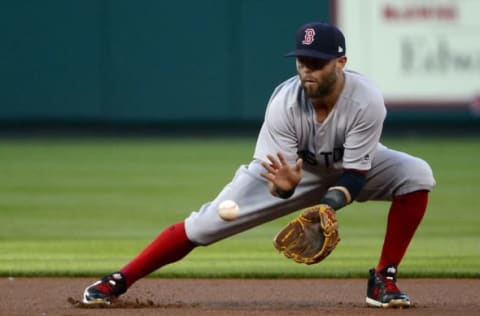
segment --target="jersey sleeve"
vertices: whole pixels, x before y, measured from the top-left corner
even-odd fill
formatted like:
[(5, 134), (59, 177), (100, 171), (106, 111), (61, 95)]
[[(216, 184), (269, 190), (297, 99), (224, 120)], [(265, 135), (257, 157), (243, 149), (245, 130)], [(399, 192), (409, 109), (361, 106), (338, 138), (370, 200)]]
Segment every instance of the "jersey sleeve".
[(355, 117), (351, 129), (347, 132), (344, 145), (343, 168), (345, 169), (368, 170), (371, 168), (372, 161), (381, 136), (384, 120), (386, 116), (386, 110), (382, 96), (377, 96), (372, 98), (367, 106), (362, 107)]
[(297, 151), (298, 151), (297, 139), (295, 129), (293, 108), (295, 104), (293, 92), (284, 85), (278, 87), (274, 92), (268, 103), (264, 121), (260, 130), (255, 149), (254, 158), (263, 161), (268, 161), (267, 154), (275, 155), (280, 151), (289, 163), (294, 163), (298, 157)]

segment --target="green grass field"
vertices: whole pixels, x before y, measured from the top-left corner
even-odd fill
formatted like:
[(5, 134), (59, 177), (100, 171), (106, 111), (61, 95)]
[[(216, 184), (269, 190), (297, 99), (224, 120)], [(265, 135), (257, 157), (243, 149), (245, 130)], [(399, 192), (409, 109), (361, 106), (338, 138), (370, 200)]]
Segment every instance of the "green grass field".
[[(167, 225), (184, 219), (192, 211), (215, 196), (231, 178), (239, 165), (251, 160), (255, 139), (151, 139), (134, 139), (0, 140), (0, 276), (97, 276), (120, 268), (142, 249)], [(401, 266), (401, 275), (413, 277), (480, 277), (480, 209), (475, 198), (480, 196), (480, 167), (476, 158), (480, 156), (479, 140), (475, 138), (424, 138), (387, 138), (382, 141), (387, 146), (414, 154), (430, 162), (438, 184), (431, 195), (428, 211)], [(388, 203), (382, 202), (354, 203), (339, 212), (341, 242), (333, 254), (321, 264), (310, 266), (296, 264), (277, 253), (272, 246), (272, 237), (295, 213), (208, 247), (197, 248), (182, 261), (157, 271), (152, 275), (162, 277), (352, 277), (365, 276), (368, 269), (376, 264), (383, 240)]]

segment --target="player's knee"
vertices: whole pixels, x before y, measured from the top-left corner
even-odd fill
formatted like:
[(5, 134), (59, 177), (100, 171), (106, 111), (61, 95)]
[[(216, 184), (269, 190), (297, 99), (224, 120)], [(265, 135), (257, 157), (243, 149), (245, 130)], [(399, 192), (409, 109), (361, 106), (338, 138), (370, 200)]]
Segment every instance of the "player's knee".
[(434, 176), (433, 175), (433, 171), (430, 165), (425, 161), (421, 159), (418, 159), (420, 162), (417, 168), (418, 168), (417, 172), (421, 175), (423, 176), (425, 182), (429, 184), (429, 185), (433, 187), (435, 184)]
[(418, 187), (418, 189), (422, 189), (430, 191), (435, 185), (435, 181), (432, 169), (428, 163), (424, 160), (419, 158), (414, 158), (406, 164), (405, 169), (407, 172), (407, 178), (406, 180), (407, 186)]
[(227, 222), (221, 219), (217, 212), (212, 210), (216, 208), (210, 203), (206, 203), (198, 212), (192, 212), (189, 217), (186, 218), (185, 225), (186, 234), (190, 241), (200, 246), (206, 246), (216, 242), (227, 237), (233, 233), (234, 229), (229, 229), (233, 222)]
[(214, 226), (205, 225), (199, 224), (200, 220), (191, 216), (185, 220), (185, 226), (187, 235), (189, 240), (197, 245), (202, 246), (206, 246), (218, 240), (219, 238)]

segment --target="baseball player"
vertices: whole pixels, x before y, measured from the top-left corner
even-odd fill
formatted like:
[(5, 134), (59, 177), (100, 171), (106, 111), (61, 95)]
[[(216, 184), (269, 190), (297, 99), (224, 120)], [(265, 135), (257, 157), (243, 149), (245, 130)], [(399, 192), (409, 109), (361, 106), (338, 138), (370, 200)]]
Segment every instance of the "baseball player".
[[(249, 164), (240, 166), (233, 178), (213, 200), (203, 205), (181, 222), (169, 226), (136, 257), (122, 268), (87, 287), (84, 292), (83, 302), (87, 304), (108, 303), (122, 294), (135, 282), (163, 266), (178, 261), (198, 246), (206, 246), (261, 224), (302, 209), (321, 204), (337, 211), (355, 201), (381, 200), (391, 201), (382, 251), (377, 265), (369, 271), (366, 301), (369, 306), (384, 307), (402, 307), (411, 305), (409, 296), (397, 287), (397, 269), (426, 211), (428, 195), (435, 184), (431, 169), (425, 161), (405, 153), (390, 149), (379, 143), (386, 111), (382, 94), (374, 84), (361, 74), (344, 69), (347, 61), (344, 35), (337, 27), (314, 21), (299, 27), (296, 36), (296, 49), (287, 55), (295, 57), (297, 74), (275, 88), (268, 103), (264, 121), (259, 133), (253, 158)], [(218, 214), (219, 203), (233, 199), (239, 206), (238, 218), (231, 221), (224, 221)]]

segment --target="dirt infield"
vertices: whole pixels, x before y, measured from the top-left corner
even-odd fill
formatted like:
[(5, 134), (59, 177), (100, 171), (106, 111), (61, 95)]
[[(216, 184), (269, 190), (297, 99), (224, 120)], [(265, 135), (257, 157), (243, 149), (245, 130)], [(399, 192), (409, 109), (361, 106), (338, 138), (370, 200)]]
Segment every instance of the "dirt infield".
[(80, 302), (83, 289), (95, 279), (88, 278), (1, 278), (0, 283), (0, 315), (165, 315), (181, 316), (186, 315), (377, 315), (478, 315), (480, 311), (480, 279), (401, 279), (399, 286), (409, 294), (412, 300), (413, 306), (402, 310), (385, 310), (365, 307), (366, 280), (350, 279), (279, 279), (273, 280), (251, 279), (145, 279), (140, 281), (115, 303), (107, 307), (98, 307), (94, 308), (83, 306)]

